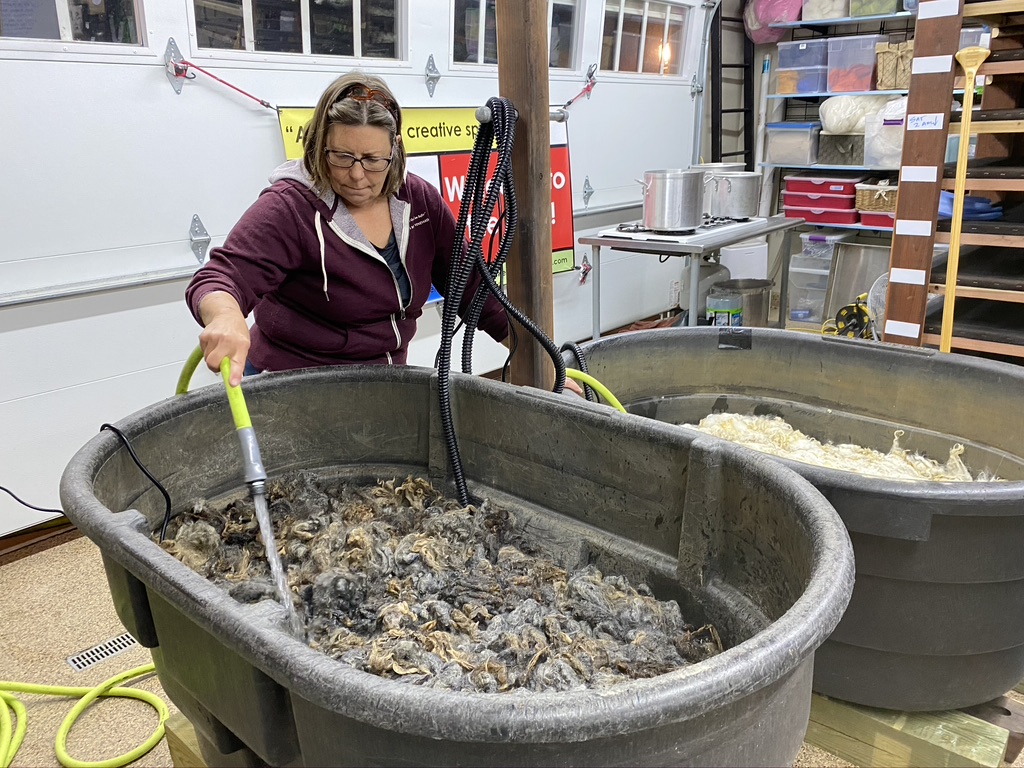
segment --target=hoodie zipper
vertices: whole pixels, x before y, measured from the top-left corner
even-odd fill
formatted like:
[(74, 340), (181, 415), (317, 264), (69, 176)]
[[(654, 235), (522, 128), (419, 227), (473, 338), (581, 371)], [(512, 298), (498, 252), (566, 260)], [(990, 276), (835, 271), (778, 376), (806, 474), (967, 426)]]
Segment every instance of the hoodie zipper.
[[(386, 261), (375, 249), (367, 249), (364, 244), (348, 236), (336, 223), (332, 218), (329, 222), (329, 226), (344, 243), (366, 254), (384, 265), (391, 277), (399, 307), (398, 313), (391, 313), (390, 319), (396, 342), (396, 350), (402, 347), (403, 340), (397, 323), (396, 314), (402, 320), (406, 320), (406, 307), (402, 304), (401, 292), (397, 278)], [(399, 254), (402, 267), (405, 271), (410, 283), (410, 297), (413, 293), (412, 279), (406, 267), (401, 245), (399, 243)], [(403, 233), (408, 231), (408, 226), (411, 206), (406, 206), (403, 217)], [(388, 364), (392, 363), (391, 353), (387, 352)]]

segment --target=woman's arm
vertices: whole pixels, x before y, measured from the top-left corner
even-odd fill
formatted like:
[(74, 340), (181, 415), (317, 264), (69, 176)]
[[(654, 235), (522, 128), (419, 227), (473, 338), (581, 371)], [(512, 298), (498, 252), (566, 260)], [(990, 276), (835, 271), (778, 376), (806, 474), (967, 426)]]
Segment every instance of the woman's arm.
[(207, 366), (216, 373), (220, 371), (221, 362), (225, 357), (229, 358), (231, 366), (230, 384), (237, 387), (241, 382), (250, 344), (250, 335), (246, 320), (236, 300), (228, 292), (217, 291), (206, 294), (200, 301), (198, 308), (204, 328), (198, 337)]

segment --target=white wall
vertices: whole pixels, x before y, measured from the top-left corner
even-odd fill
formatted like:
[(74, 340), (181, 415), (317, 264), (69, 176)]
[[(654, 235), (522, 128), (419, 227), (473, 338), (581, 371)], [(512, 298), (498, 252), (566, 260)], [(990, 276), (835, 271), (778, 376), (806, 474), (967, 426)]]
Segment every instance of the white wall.
[[(198, 266), (187, 237), (192, 217), (198, 213), (216, 246), (265, 184), (269, 171), (285, 158), (275, 114), (199, 73), (176, 94), (165, 74), (162, 57), (169, 38), (174, 38), (184, 57), (270, 103), (285, 106), (313, 105), (324, 86), (353, 63), (278, 55), (193, 50), (188, 1), (145, 0), (146, 45), (139, 48), (81, 43), (0, 39), (0, 137), (0, 166), (5, 170), (0, 201), (0, 483), (37, 506), (58, 507), (58, 480), (71, 455), (107, 423), (172, 395), (182, 364), (196, 343), (198, 331), (182, 300), (188, 274)], [(647, 169), (686, 166), (691, 154), (692, 115), (689, 82), (696, 64), (702, 10), (692, 10), (684, 77), (658, 80), (600, 72), (593, 95), (572, 105), (568, 127), (577, 235), (640, 216), (637, 178)], [(409, 1), (408, 61), (371, 63), (373, 70), (385, 77), (404, 106), (477, 106), (498, 92), (496, 70), (453, 66), (449, 60), (449, 0)], [(602, 320), (605, 331), (670, 308), (670, 283), (683, 277), (681, 258), (660, 265), (654, 257), (606, 251), (602, 256)], [(592, 279), (582, 286), (576, 272), (554, 276), (556, 344), (591, 336)], [(577, 72), (553, 72), (550, 87), (552, 104), (561, 104), (580, 92), (588, 64), (599, 61), (603, 3), (590, 0), (583, 5), (582, 54)], [(0, 536), (53, 517), (33, 512), (0, 493)], [(432, 365), (438, 342), (437, 315), (428, 309), (411, 352), (411, 363)], [(487, 340), (477, 346), (477, 373), (500, 367), (506, 350)], [(443, 76), (431, 100), (424, 85), (424, 69), (431, 53)], [(581, 193), (587, 177), (595, 190), (589, 210), (612, 210), (603, 216), (587, 215)], [(61, 296), (57, 287), (91, 283), (106, 289)], [(216, 381), (202, 370), (192, 386)], [(578, 262), (590, 249), (578, 247)]]

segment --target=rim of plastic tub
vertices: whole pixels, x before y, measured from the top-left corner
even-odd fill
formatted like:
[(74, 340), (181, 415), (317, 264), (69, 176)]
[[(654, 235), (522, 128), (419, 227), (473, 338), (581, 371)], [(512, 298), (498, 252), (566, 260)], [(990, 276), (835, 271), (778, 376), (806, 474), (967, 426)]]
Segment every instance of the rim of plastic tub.
[[(812, 531), (813, 556), (808, 581), (802, 594), (783, 615), (749, 639), (712, 658), (657, 677), (624, 682), (608, 689), (514, 695), (439, 691), (390, 680), (348, 666), (321, 653), (285, 633), (254, 606), (245, 606), (158, 547), (150, 538), (149, 523), (138, 511), (112, 513), (92, 494), (92, 477), (122, 446), (111, 433), (99, 433), (75, 454), (61, 478), (61, 498), (87, 536), (115, 543), (103, 552), (141, 579), (139, 563), (159, 558), (173, 567), (150, 572), (144, 581), (158, 592), (175, 596), (185, 615), (219, 638), (223, 623), (248, 630), (229, 638), (242, 657), (290, 690), (299, 685), (303, 696), (328, 710), (374, 726), (409, 734), (471, 742), (578, 742), (641, 731), (670, 722), (690, 720), (778, 681), (810, 657), (838, 624), (853, 591), (854, 557), (846, 527), (833, 508), (808, 480), (768, 457), (708, 436), (689, 437), (675, 427), (580, 400), (573, 418), (596, 423), (622, 421), (625, 428), (652, 430), (663, 440), (699, 444), (727, 455), (734, 452), (759, 476), (783, 488), (791, 504), (800, 504), (806, 511), (805, 523)], [(129, 439), (189, 411), (211, 405), (223, 398), (223, 388), (210, 384), (181, 397), (171, 398), (116, 423)], [(347, 381), (392, 380), (398, 376), (389, 366), (320, 369), (263, 375), (246, 386), (254, 394), (291, 382), (318, 380), (327, 385), (341, 385)], [(542, 408), (565, 409), (566, 397), (528, 388), (515, 388), (517, 395), (538, 400)], [(453, 387), (496, 392), (509, 385), (453, 373)], [(406, 368), (401, 376), (417, 375), (437, 377), (433, 369)]]
[[(990, 516), (1003, 514), (1020, 515), (1020, 509), (1000, 509), (994, 502), (1019, 502), (1024, 495), (1024, 480), (974, 481), (909, 481), (874, 477), (802, 462), (758, 452), (810, 479), (817, 486), (820, 481), (832, 487), (869, 496), (913, 495), (920, 498), (949, 502), (966, 495), (962, 505), (956, 511), (956, 516)], [(932, 349), (830, 336), (811, 336), (800, 332), (800, 338), (815, 339), (814, 343), (829, 343), (849, 344), (852, 350), (863, 351), (868, 343), (873, 354), (916, 355), (941, 362), (944, 358), (955, 359), (956, 364), (976, 369), (980, 375), (1014, 375), (1024, 392), (1024, 368), (991, 360), (947, 353)], [(719, 337), (722, 329), (711, 327), (694, 327), (644, 330), (601, 338), (581, 345), (585, 354), (592, 348), (635, 344), (637, 338), (657, 334), (663, 339), (687, 336), (691, 338)], [(792, 339), (797, 332), (774, 328), (745, 327), (731, 330), (732, 333), (752, 334), (752, 338)], [(736, 445), (725, 438), (715, 437), (682, 425), (671, 426), (695, 434), (703, 434), (715, 440)], [(979, 506), (968, 497), (983, 493), (987, 505)], [(627, 410), (638, 401), (617, 394)], [(933, 514), (950, 514), (938, 508)], [(1024, 455), (1014, 457), (1024, 463)], [(666, 398), (674, 397), (672, 393), (663, 393)], [(685, 398), (689, 393), (678, 395)]]

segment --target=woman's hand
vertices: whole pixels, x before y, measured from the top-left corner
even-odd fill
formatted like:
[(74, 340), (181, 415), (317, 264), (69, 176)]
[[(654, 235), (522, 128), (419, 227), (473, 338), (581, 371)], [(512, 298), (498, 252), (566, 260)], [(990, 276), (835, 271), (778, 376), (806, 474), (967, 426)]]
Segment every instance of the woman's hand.
[(585, 398), (585, 394), (583, 390), (580, 386), (574, 379), (567, 377), (565, 383), (564, 389)]
[(230, 294), (220, 291), (216, 291), (205, 296), (200, 303), (199, 311), (205, 326), (199, 336), (199, 340), (207, 366), (215, 373), (220, 373), (221, 363), (225, 357), (229, 358), (231, 367), (229, 382), (232, 386), (238, 386), (242, 379), (250, 343), (249, 328), (238, 304)]

